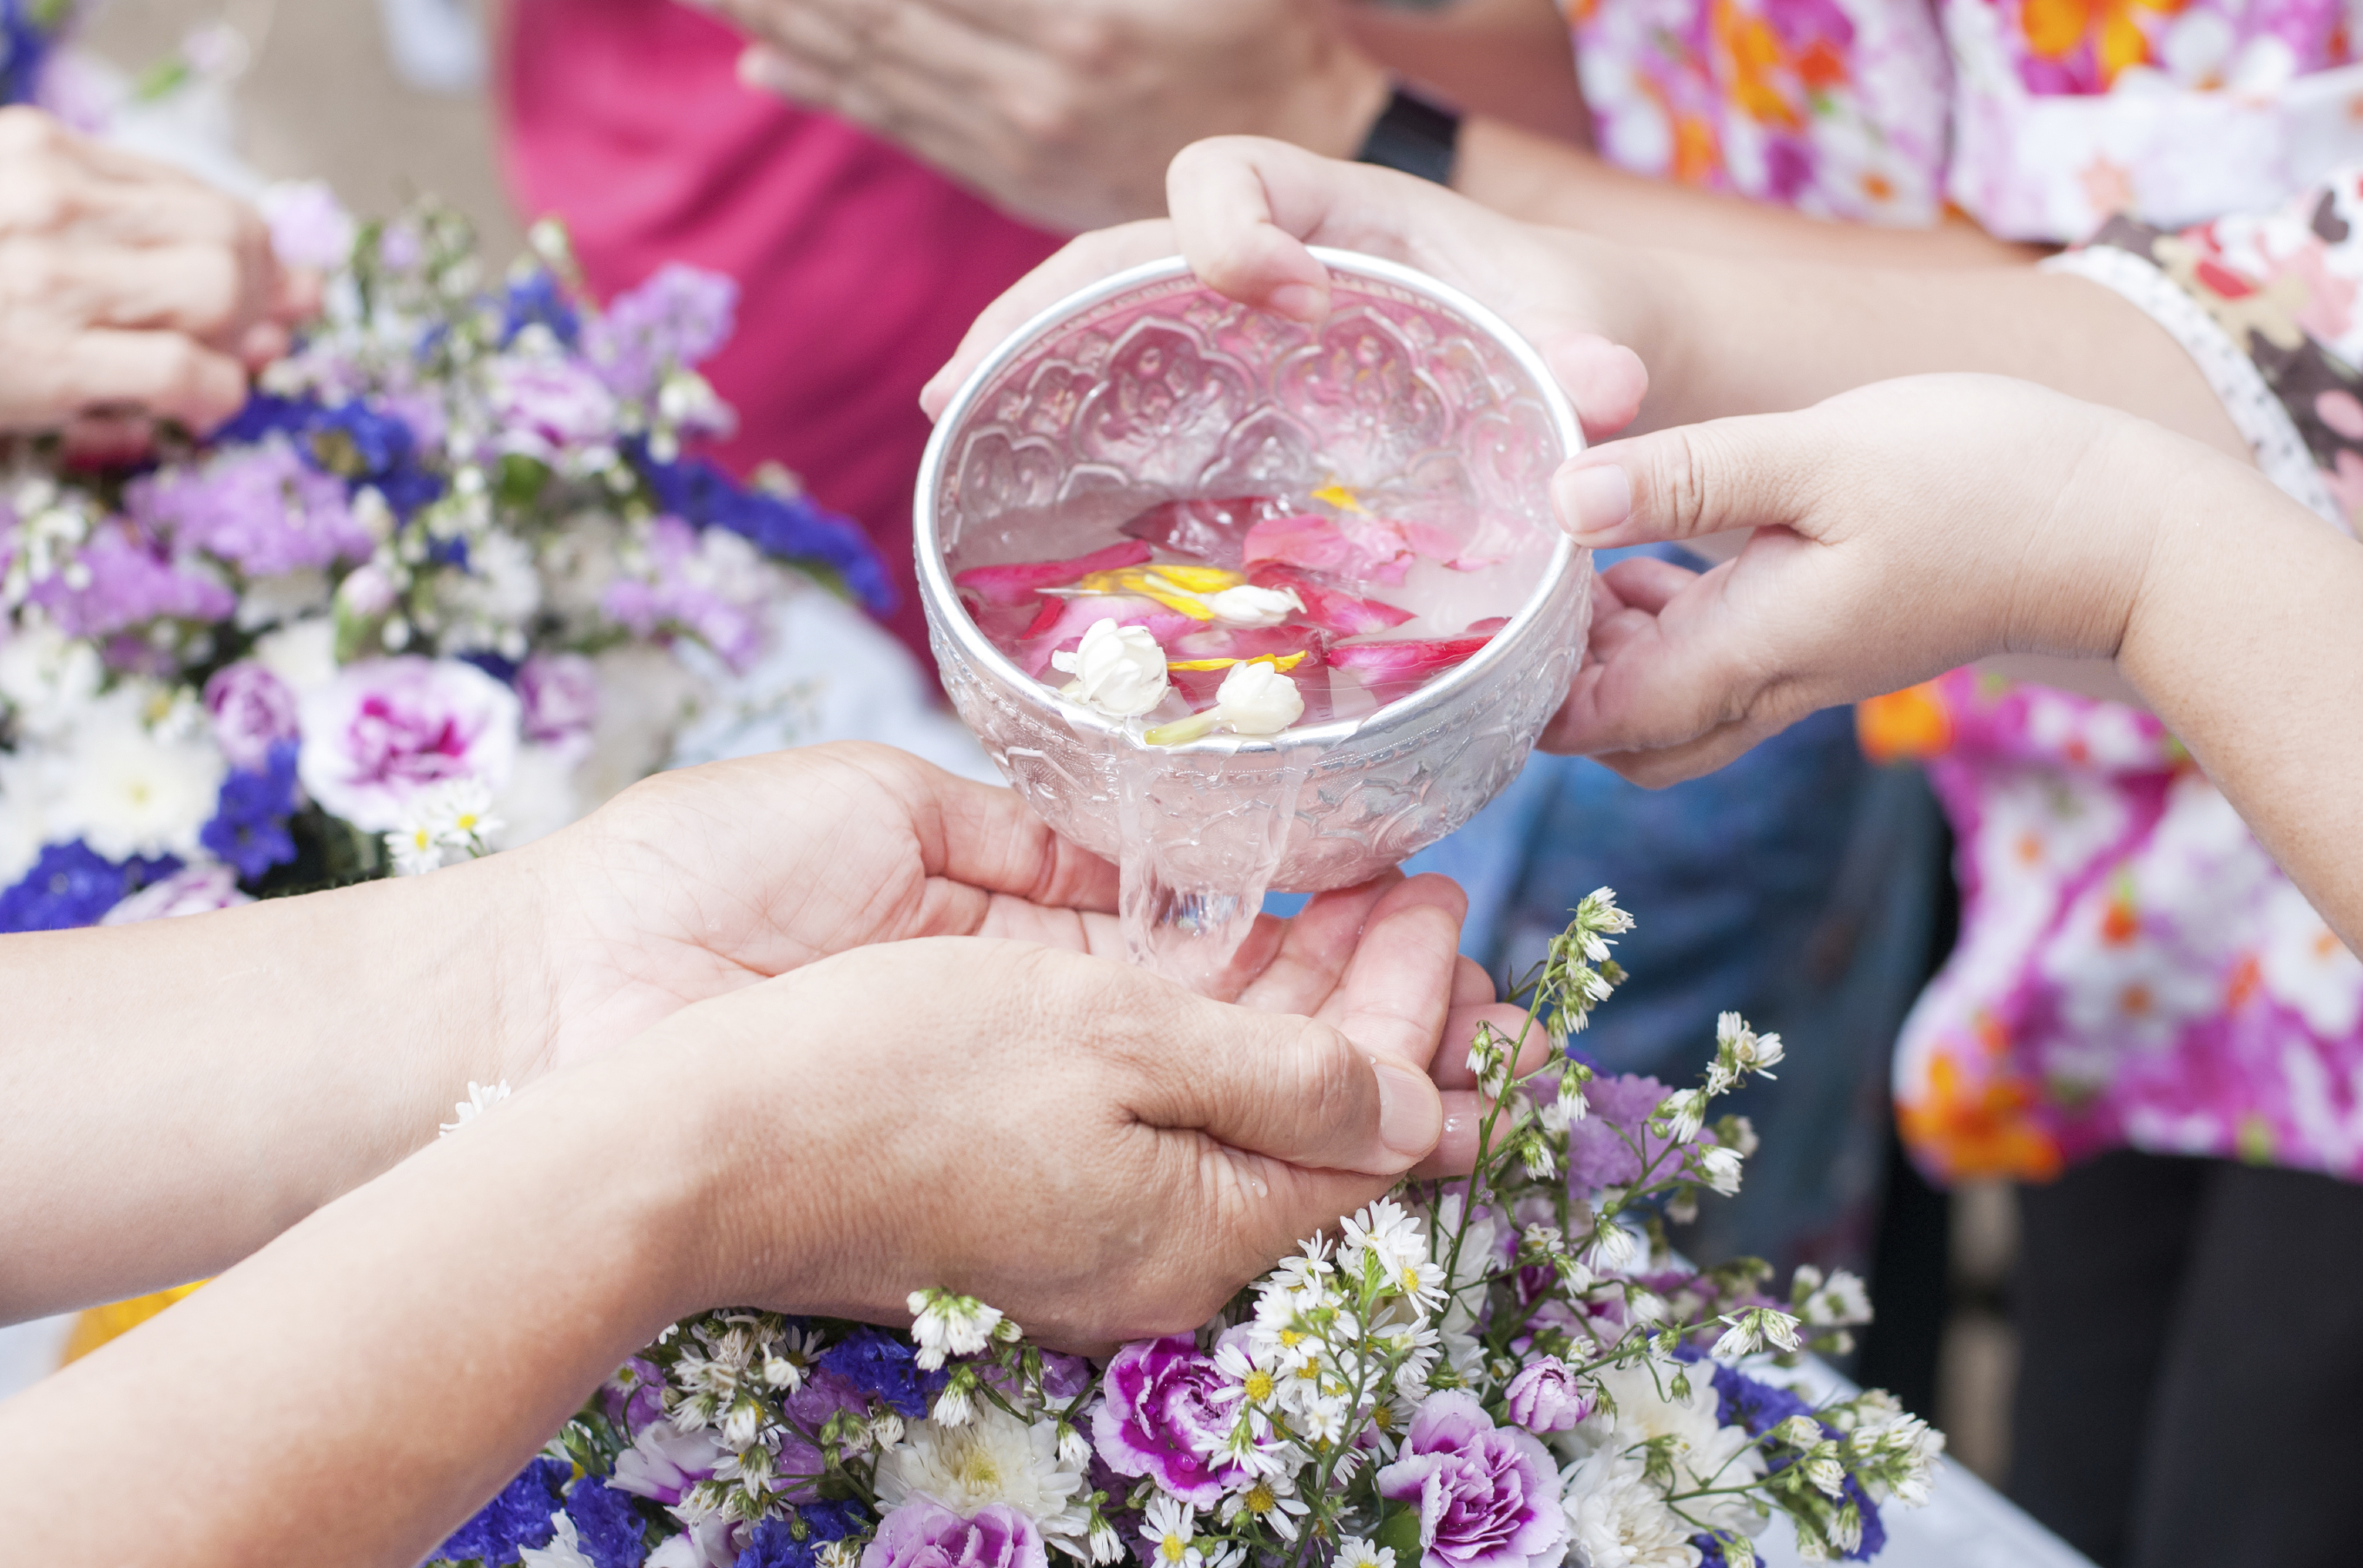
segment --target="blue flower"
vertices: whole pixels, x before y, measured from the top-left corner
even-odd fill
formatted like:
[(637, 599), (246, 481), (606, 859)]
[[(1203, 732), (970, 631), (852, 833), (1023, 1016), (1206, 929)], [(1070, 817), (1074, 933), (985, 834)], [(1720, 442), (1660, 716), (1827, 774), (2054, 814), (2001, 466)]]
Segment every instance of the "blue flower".
[(0, 0), (0, 105), (26, 104), (33, 100), (52, 39), (33, 15), (27, 0)]
[(842, 580), (849, 591), (875, 616), (891, 614), (900, 598), (884, 565), (866, 535), (853, 522), (824, 508), (806, 496), (782, 496), (740, 487), (713, 463), (696, 458), (664, 463), (649, 457), (644, 446), (635, 441), (629, 449), (632, 461), (648, 480), (662, 510), (695, 525), (721, 526), (746, 538), (770, 555), (826, 568)]
[(1724, 1425), (1737, 1423), (1752, 1437), (1759, 1436), (1794, 1415), (1814, 1416), (1813, 1405), (1790, 1390), (1754, 1379), (1725, 1364), (1715, 1363), (1712, 1382), (1718, 1397), (1719, 1419)]
[(539, 325), (548, 328), (560, 343), (571, 349), (577, 345), (581, 326), (579, 313), (565, 297), (556, 280), (547, 271), (538, 271), (507, 285), (503, 301), (502, 346), (505, 348), (527, 326)]
[(808, 1531), (805, 1540), (797, 1540), (788, 1521), (769, 1518), (757, 1525), (749, 1545), (738, 1557), (733, 1568), (815, 1568), (818, 1547), (868, 1527), (859, 1504), (840, 1501), (801, 1505), (795, 1511)]
[(355, 399), (328, 409), (309, 399), (289, 399), (258, 392), (212, 439), (217, 447), (251, 445), (275, 433), (286, 436), (313, 468), (338, 475), (355, 490), (366, 484), (377, 488), (397, 517), (405, 520), (442, 494), (444, 480), (419, 464), (415, 434), (405, 421)]
[(846, 1378), (863, 1393), (874, 1396), (907, 1419), (926, 1417), (929, 1398), (949, 1382), (949, 1373), (940, 1369), (931, 1374), (920, 1372), (915, 1364), (915, 1349), (909, 1342), (866, 1325), (819, 1356), (819, 1365)]
[(1699, 1568), (1727, 1568), (1727, 1561), (1720, 1537), (1702, 1532), (1690, 1538), (1689, 1544), (1700, 1553)]
[(633, 1495), (606, 1486), (595, 1478), (584, 1477), (566, 1497), (565, 1511), (576, 1525), (579, 1547), (597, 1568), (639, 1568), (647, 1554), (645, 1523)]
[(31, 869), (17, 883), (0, 894), (0, 933), (61, 930), (92, 925), (129, 894), (182, 868), (177, 857), (133, 858), (120, 863), (109, 861), (79, 840), (45, 846)]
[(222, 784), (216, 815), (200, 832), (201, 844), (218, 858), (235, 867), (243, 880), (254, 880), (276, 866), (296, 858), (296, 847), (285, 823), (295, 809), (297, 745), (283, 740), (272, 745), (263, 771), (231, 771)]
[(551, 1458), (538, 1457), (474, 1517), (446, 1540), (428, 1559), (461, 1562), (473, 1559), (493, 1568), (520, 1562), (522, 1547), (545, 1547), (556, 1532), (550, 1517), (560, 1506), (563, 1486), (571, 1474), (571, 1465)]

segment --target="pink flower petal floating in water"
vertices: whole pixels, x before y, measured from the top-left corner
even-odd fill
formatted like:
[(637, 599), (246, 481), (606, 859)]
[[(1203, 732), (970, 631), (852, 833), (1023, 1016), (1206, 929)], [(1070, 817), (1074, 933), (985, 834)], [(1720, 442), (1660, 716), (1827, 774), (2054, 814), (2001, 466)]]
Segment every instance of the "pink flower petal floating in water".
[(1022, 644), (1017, 660), (1030, 676), (1041, 678), (1053, 652), (1073, 650), (1089, 626), (1102, 619), (1113, 619), (1120, 625), (1145, 625), (1162, 646), (1186, 632), (1201, 627), (1201, 623), (1153, 602), (1126, 595), (1093, 595), (1051, 602), (1057, 612), (1053, 619), (1047, 605), (1045, 618), (1051, 623)]
[(1090, 573), (1141, 565), (1150, 560), (1153, 552), (1148, 544), (1132, 540), (1070, 559), (981, 567), (959, 572), (953, 580), (957, 589), (974, 594), (985, 607), (999, 608), (1020, 606), (1041, 590), (1072, 584)]
[(1249, 530), (1267, 520), (1293, 515), (1299, 509), (1287, 500), (1268, 496), (1239, 496), (1225, 498), (1193, 498), (1165, 502), (1142, 512), (1123, 525), (1120, 531), (1129, 537), (1218, 566), (1236, 568), (1243, 564), (1242, 554)]
[(1413, 613), (1381, 602), (1365, 599), (1337, 590), (1321, 587), (1302, 572), (1275, 563), (1259, 563), (1248, 577), (1254, 586), (1294, 591), (1303, 606), (1303, 614), (1294, 618), (1340, 637), (1389, 631), (1414, 618)]
[(1499, 615), (1481, 619), (1470, 624), (1466, 629), (1466, 633), (1489, 635), (1498, 632), (1507, 625), (1511, 617)]
[(1386, 520), (1355, 516), (1334, 518), (1303, 514), (1260, 522), (1248, 532), (1242, 559), (1249, 568), (1265, 560), (1347, 580), (1400, 586), (1412, 564), (1412, 555), (1400, 529)]
[(1334, 667), (1355, 672), (1370, 686), (1425, 680), (1470, 658), (1491, 641), (1488, 635), (1337, 645), (1328, 650), (1327, 662)]

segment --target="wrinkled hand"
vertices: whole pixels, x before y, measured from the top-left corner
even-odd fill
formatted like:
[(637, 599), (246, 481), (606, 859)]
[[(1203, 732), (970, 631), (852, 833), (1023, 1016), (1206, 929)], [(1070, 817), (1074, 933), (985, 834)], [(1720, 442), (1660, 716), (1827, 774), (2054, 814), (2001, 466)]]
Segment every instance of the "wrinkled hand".
[(1193, 145), (1173, 160), (1167, 183), (1171, 216), (1082, 236), (1015, 285), (976, 320), (952, 359), (929, 382), (921, 403), (937, 415), (967, 374), (1020, 324), (1076, 289), (1133, 264), (1181, 253), (1205, 285), (1235, 300), (1290, 319), (1318, 323), (1330, 308), (1328, 274), (1305, 247), (1317, 244), (1398, 259), (1460, 288), (1497, 311), (1540, 349), (1593, 437), (1621, 429), (1636, 417), (1649, 383), (1639, 352), (1656, 331), (1647, 268), (1635, 254), (1582, 236), (1529, 226), (1409, 174), (1324, 158), (1281, 142), (1226, 136)]
[[(539, 1016), (514, 1035), (517, 1055), (501, 1069), (516, 1080), (611, 1049), (684, 1007), (866, 945), (949, 935), (1011, 938), (1075, 952), (1121, 956), (1115, 867), (1059, 838), (1012, 791), (963, 780), (893, 748), (851, 743), (803, 748), (661, 775), (641, 782), (573, 828), (468, 869), (468, 876), (504, 876), (531, 887), (534, 905), (530, 976), (509, 990), (538, 999)], [(1447, 878), (1390, 877), (1319, 898), (1292, 922), (1262, 918), (1215, 991), (1257, 1010), (1319, 1017), (1445, 1084), (1452, 1125), (1438, 1158), (1467, 1158), (1474, 1100), (1465, 1052), (1480, 1020), (1514, 1028), (1517, 1010), (1497, 1006), (1483, 971), (1456, 953), (1465, 899)]]
[(1595, 447), (1565, 466), (1553, 482), (1559, 518), (1582, 543), (1602, 548), (1754, 529), (1738, 556), (1702, 574), (1643, 557), (1609, 568), (1596, 586), (1589, 658), (1543, 740), (1547, 749), (1592, 755), (1631, 779), (1659, 786), (1711, 771), (1813, 712), (1895, 690), (1989, 655), (2012, 651), (2108, 659), (2117, 652), (2163, 506), (2196, 463), (2224, 461), (2133, 418), (2024, 382), (1980, 375), (1937, 375), (1865, 386), (1799, 413), (1726, 419)]
[(261, 218), (247, 205), (174, 170), (85, 140), (36, 110), (0, 108), (0, 431), (65, 430), (76, 448), (98, 456), (128, 455), (145, 447), (153, 420), (172, 420), (202, 432), (235, 413), (245, 398), (248, 370), (286, 351), (289, 326), (315, 308), (316, 286), (280, 271)]
[(1297, 1242), (1383, 1192), (1436, 1142), (1442, 1110), (1431, 1084), (1355, 1028), (1216, 1003), (1123, 964), (1011, 942), (939, 939), (867, 947), (678, 1015), (649, 1038), (671, 1064), (692, 1051), (702, 1081), (729, 1083), (736, 1109), (704, 1144), (716, 1148), (715, 1201), (700, 1251), (724, 1271), (702, 1297), (895, 1322), (910, 1290), (938, 1284), (982, 1297), (1047, 1342), (1085, 1347), (1193, 1327)]
[(1165, 166), (1186, 143), (1215, 132), (1255, 132), (1344, 156), (1356, 149), (1387, 98), (1385, 73), (1347, 43), (1326, 0), (709, 0), (758, 39), (740, 68), (747, 83), (832, 112), (893, 141), (1015, 215), (1050, 228), (1071, 231), (1161, 213)]

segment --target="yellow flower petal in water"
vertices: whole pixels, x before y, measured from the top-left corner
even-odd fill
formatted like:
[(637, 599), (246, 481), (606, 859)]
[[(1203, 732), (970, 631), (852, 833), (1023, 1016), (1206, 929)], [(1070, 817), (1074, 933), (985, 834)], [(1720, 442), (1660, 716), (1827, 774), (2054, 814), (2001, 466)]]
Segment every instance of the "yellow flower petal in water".
[[(1242, 660), (1229, 657), (1169, 661), (1168, 670), (1207, 671), (1230, 668)], [(1305, 650), (1284, 656), (1265, 655), (1256, 656), (1245, 662), (1270, 664), (1282, 672), (1292, 670), (1308, 656)]]
[(1329, 482), (1323, 487), (1311, 492), (1313, 498), (1340, 510), (1363, 514), (1367, 510), (1360, 502), (1355, 492), (1333, 477)]

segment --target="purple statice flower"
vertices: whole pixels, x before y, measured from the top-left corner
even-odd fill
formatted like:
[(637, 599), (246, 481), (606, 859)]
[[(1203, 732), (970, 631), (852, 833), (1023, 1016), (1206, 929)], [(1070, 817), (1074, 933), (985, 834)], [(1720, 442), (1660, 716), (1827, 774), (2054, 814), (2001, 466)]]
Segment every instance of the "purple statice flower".
[(518, 745), (520, 704), (511, 690), (483, 671), (459, 660), (405, 657), (348, 665), (327, 682), (305, 693), (299, 702), (300, 779), (306, 792), (327, 812), (368, 833), (400, 828), (412, 803), (421, 790), (448, 779), (474, 778), (496, 793), (507, 781)]
[(30, 869), (15, 884), (0, 893), (0, 933), (71, 929), (92, 925), (146, 885), (164, 879), (179, 870), (183, 863), (172, 856), (110, 861), (78, 840), (46, 845)]
[[(1717, 1396), (1717, 1415), (1720, 1424), (1739, 1426), (1751, 1437), (1760, 1436), (1795, 1415), (1816, 1420), (1825, 1436), (1836, 1440), (1844, 1436), (1836, 1428), (1821, 1421), (1811, 1403), (1792, 1390), (1750, 1376), (1727, 1364), (1713, 1361), (1712, 1385)], [(1855, 1476), (1847, 1475), (1843, 1496), (1856, 1504), (1862, 1521), (1862, 1538), (1856, 1550), (1844, 1554), (1846, 1560), (1868, 1560), (1884, 1548), (1886, 1537), (1878, 1507)], [(1769, 1471), (1777, 1472), (1796, 1462), (1793, 1452), (1769, 1459)], [(1687, 1350), (1677, 1353), (1694, 1363), (1707, 1359)]]
[(582, 354), (608, 388), (618, 397), (642, 403), (652, 397), (666, 369), (692, 367), (712, 356), (734, 333), (738, 288), (733, 278), (671, 261), (638, 286), (618, 295), (583, 328)]
[(647, 1556), (646, 1521), (633, 1495), (602, 1484), (596, 1477), (585, 1476), (567, 1495), (564, 1510), (576, 1526), (579, 1548), (596, 1568), (640, 1568)]
[(494, 449), (551, 463), (570, 452), (614, 442), (619, 409), (605, 385), (586, 367), (570, 359), (510, 357), (494, 360), (487, 375), (489, 412), (494, 428)]
[(296, 848), (285, 821), (295, 812), (298, 747), (292, 740), (273, 743), (261, 769), (230, 771), (221, 785), (216, 814), (200, 832), (200, 841), (206, 850), (236, 868), (239, 877), (250, 881), (296, 856)]
[(225, 584), (189, 563), (174, 560), (162, 549), (122, 523), (111, 522), (95, 529), (76, 558), (88, 575), (81, 587), (69, 587), (64, 572), (51, 576), (32, 588), (28, 597), (47, 611), (60, 630), (69, 635), (99, 638), (161, 618), (211, 623), (227, 619), (236, 608), (236, 597)]
[(1653, 1158), (1668, 1146), (1668, 1141), (1649, 1135), (1646, 1123), (1670, 1091), (1655, 1078), (1626, 1075), (1600, 1075), (1585, 1087), (1586, 1115), (1569, 1128), (1568, 1179), (1570, 1194), (1579, 1200), (1605, 1187), (1634, 1182), (1644, 1169), (1646, 1155)]
[(915, 1347), (906, 1341), (872, 1327), (860, 1327), (818, 1357), (820, 1367), (843, 1378), (860, 1395), (878, 1398), (904, 1419), (925, 1418), (931, 1399), (949, 1380), (949, 1369), (924, 1372), (916, 1367)]
[(544, 326), (561, 346), (575, 347), (581, 332), (581, 316), (551, 273), (538, 269), (508, 282), (502, 297), (503, 321), (501, 346), (505, 347), (522, 331), (532, 326)]
[(597, 719), (598, 690), (595, 671), (591, 660), (578, 654), (543, 653), (529, 657), (517, 670), (515, 686), (523, 706), (523, 733), (527, 739), (544, 744), (560, 742), (589, 732)]
[(815, 1568), (820, 1546), (866, 1529), (866, 1518), (858, 1504), (841, 1501), (805, 1504), (795, 1510), (805, 1529), (804, 1539), (798, 1540), (790, 1523), (783, 1519), (767, 1519), (756, 1525), (748, 1544), (737, 1559), (734, 1568)]
[(601, 607), (605, 613), (640, 637), (649, 639), (671, 629), (684, 632), (706, 645), (735, 671), (744, 672), (762, 651), (763, 631), (756, 602), (736, 600), (703, 580), (710, 575), (693, 569), (700, 550), (698, 531), (679, 518), (667, 515), (655, 518), (649, 526), (649, 553), (656, 573), (653, 580), (618, 575), (602, 593)]
[(865, 1412), (871, 1397), (853, 1381), (823, 1366), (811, 1371), (799, 1387), (781, 1398), (789, 1424), (777, 1440), (774, 1466), (775, 1490), (786, 1502), (817, 1507), (818, 1486), (826, 1474), (826, 1461), (816, 1445), (804, 1434), (818, 1433), (832, 1416), (841, 1411)]
[(603, 1401), (608, 1417), (632, 1437), (663, 1417), (662, 1397), (667, 1383), (662, 1370), (643, 1357), (634, 1356), (623, 1364), (631, 1376), (626, 1380), (621, 1371), (602, 1388)]
[(1504, 1393), (1509, 1419), (1533, 1432), (1543, 1433), (1572, 1430), (1590, 1415), (1592, 1403), (1575, 1373), (1556, 1356), (1547, 1356), (1523, 1369), (1509, 1384)]
[(380, 409), (356, 399), (327, 406), (309, 398), (289, 399), (258, 392), (212, 438), (216, 447), (255, 446), (275, 433), (284, 435), (310, 466), (343, 480), (350, 489), (366, 485), (377, 489), (397, 518), (405, 519), (441, 495), (445, 481), (420, 463), (421, 435), (400, 416), (394, 399)]
[(104, 926), (124, 925), (216, 911), (254, 901), (237, 886), (237, 873), (228, 866), (215, 864), (185, 867), (126, 898), (97, 922)]
[(1566, 1550), (1567, 1521), (1559, 1503), (1559, 1468), (1537, 1437), (1515, 1428), (1496, 1427), (1476, 1397), (1458, 1390), (1432, 1394), (1413, 1418), (1397, 1461), (1380, 1469), (1374, 1480), (1382, 1497), (1416, 1503), (1423, 1568), (1556, 1568)]
[(1215, 1506), (1235, 1466), (1215, 1466), (1198, 1446), (1199, 1439), (1226, 1432), (1232, 1424), (1227, 1408), (1215, 1398), (1225, 1382), (1213, 1359), (1200, 1353), (1192, 1335), (1179, 1334), (1126, 1344), (1109, 1364), (1104, 1380), (1104, 1400), (1093, 1410), (1093, 1441), (1101, 1459), (1121, 1476), (1152, 1478), (1165, 1492), (1203, 1510)]
[(926, 1494), (917, 1494), (887, 1515), (862, 1553), (860, 1568), (1047, 1568), (1047, 1551), (1032, 1519), (1004, 1504), (989, 1504), (965, 1518)]
[(429, 1557), (455, 1562), (476, 1560), (491, 1568), (521, 1562), (520, 1548), (546, 1546), (555, 1533), (551, 1515), (559, 1509), (571, 1466), (554, 1459), (538, 1456), (483, 1509), (453, 1533)]
[(351, 515), (344, 482), (309, 463), (282, 436), (246, 448), (221, 452), (202, 464), (170, 467), (131, 482), (125, 491), (126, 513), (154, 536), (170, 540), (177, 550), (201, 549), (256, 578), (368, 557), (374, 541)]
[(649, 456), (643, 446), (633, 443), (633, 465), (648, 480), (662, 510), (699, 526), (721, 526), (746, 538), (768, 554), (837, 576), (849, 592), (874, 615), (883, 618), (894, 611), (900, 595), (882, 558), (860, 526), (803, 495), (784, 496), (740, 487), (714, 464), (697, 458), (665, 463)]
[(298, 737), (297, 704), (294, 692), (275, 673), (253, 660), (241, 660), (223, 667), (205, 681), (203, 696), (216, 742), (232, 768), (251, 771), (266, 767), (273, 749)]

